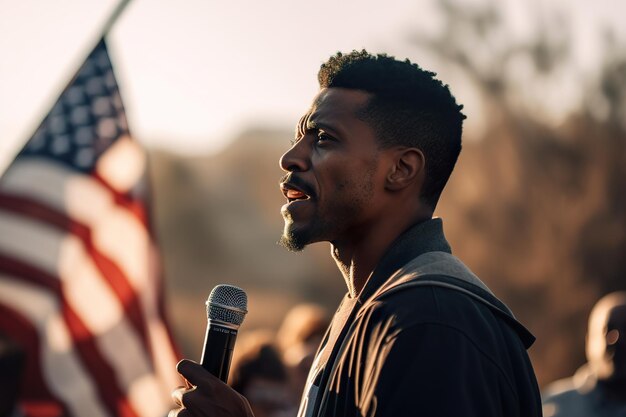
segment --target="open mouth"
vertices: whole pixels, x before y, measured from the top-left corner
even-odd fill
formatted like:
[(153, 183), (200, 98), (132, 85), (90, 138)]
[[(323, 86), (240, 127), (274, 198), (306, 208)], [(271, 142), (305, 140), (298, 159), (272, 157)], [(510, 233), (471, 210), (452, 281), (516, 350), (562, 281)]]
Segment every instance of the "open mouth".
[(281, 185), (281, 189), (284, 195), (290, 203), (296, 201), (302, 201), (310, 199), (310, 196), (290, 184), (282, 183)]

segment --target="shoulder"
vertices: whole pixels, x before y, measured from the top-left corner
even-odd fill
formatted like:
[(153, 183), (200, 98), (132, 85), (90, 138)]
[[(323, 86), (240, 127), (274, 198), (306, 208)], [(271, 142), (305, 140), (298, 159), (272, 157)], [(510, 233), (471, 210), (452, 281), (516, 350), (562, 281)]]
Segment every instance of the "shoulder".
[(364, 318), (368, 328), (387, 328), (390, 335), (419, 340), (426, 330), (434, 331), (438, 334), (445, 333), (454, 336), (455, 346), (451, 347), (455, 351), (474, 351), (485, 360), (502, 368), (505, 373), (512, 374), (515, 369), (531, 369), (524, 344), (516, 330), (499, 314), (483, 303), (464, 293), (450, 288), (426, 285), (410, 287), (386, 297), (374, 300), (364, 306)]
[(470, 318), (472, 322), (489, 320), (494, 325), (493, 319), (504, 314), (507, 321), (516, 321), (507, 306), (494, 296), (487, 286), (457, 258), (446, 252), (427, 252), (415, 258), (391, 275), (370, 298), (371, 307), (403, 318), (408, 322), (435, 319), (451, 325), (457, 324), (464, 328)]
[(498, 326), (499, 320), (491, 309), (467, 294), (457, 290), (440, 286), (429, 285), (407, 287), (383, 297), (367, 302), (363, 308), (371, 310), (372, 319), (379, 319), (384, 320), (391, 317), (398, 327), (409, 328), (417, 325), (429, 323), (451, 327), (473, 332), (480, 332), (480, 330), (488, 330), (494, 326)]

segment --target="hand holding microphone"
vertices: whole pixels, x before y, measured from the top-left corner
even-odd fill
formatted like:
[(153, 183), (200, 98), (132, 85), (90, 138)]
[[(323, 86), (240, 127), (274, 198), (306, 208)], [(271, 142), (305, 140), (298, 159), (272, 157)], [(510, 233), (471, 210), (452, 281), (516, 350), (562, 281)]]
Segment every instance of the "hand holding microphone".
[(248, 401), (242, 396), (225, 384), (227, 379), (238, 329), (247, 313), (247, 296), (244, 291), (237, 287), (230, 285), (218, 285), (212, 290), (206, 303), (208, 321), (200, 364), (187, 360), (181, 360), (177, 366), (178, 372), (186, 379), (188, 386), (176, 389), (172, 394), (173, 399), (180, 408), (170, 411), (168, 417), (205, 416), (215, 417), (226, 416), (233, 417), (238, 416), (253, 417)]

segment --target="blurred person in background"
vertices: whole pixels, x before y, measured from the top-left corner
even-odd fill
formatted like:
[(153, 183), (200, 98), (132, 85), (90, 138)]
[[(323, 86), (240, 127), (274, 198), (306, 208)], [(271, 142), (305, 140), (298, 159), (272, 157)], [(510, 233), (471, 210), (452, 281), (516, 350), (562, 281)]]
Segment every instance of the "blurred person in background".
[(0, 333), (0, 417), (20, 417), (24, 414), (19, 410), (18, 401), (18, 396), (21, 385), (25, 363), (25, 354), (21, 347), (10, 339)]
[(244, 334), (236, 347), (229, 379), (229, 385), (248, 400), (253, 413), (257, 417), (293, 417), (296, 411), (297, 404), (289, 393), (290, 382), (287, 368), (283, 362), (279, 350), (273, 341), (272, 333), (258, 330)]
[(282, 353), (285, 364), (289, 370), (291, 382), (290, 387), (294, 397), (299, 401), (317, 350), (330, 323), (330, 317), (326, 309), (320, 305), (309, 303), (302, 303), (291, 308), (282, 322), (277, 335), (278, 343)]
[(548, 386), (544, 392), (543, 404), (545, 417), (609, 417), (626, 416), (626, 292), (617, 292), (606, 295), (598, 301), (590, 313), (586, 343), (586, 354), (588, 362), (579, 369), (573, 377), (554, 382)]
[[(542, 415), (538, 385), (526, 350), (535, 339), (514, 317), (510, 310), (453, 254), (443, 232), (442, 220), (432, 216), (460, 152), (463, 114), (450, 90), (435, 75), (406, 60), (355, 51), (348, 54), (338, 53), (321, 66), (318, 76), (320, 91), (300, 120), (292, 146), (279, 161), (286, 174), (280, 185), (287, 202), (280, 211), (285, 221), (281, 244), (295, 252), (314, 242), (330, 242), (331, 254), (349, 289), (339, 306), (312, 365), (300, 405), (298, 416), (397, 416), (532, 417)], [(170, 414), (174, 416), (253, 416), (247, 400), (194, 362), (185, 359), (178, 364), (178, 371), (193, 387), (176, 389), (173, 395), (179, 407)]]

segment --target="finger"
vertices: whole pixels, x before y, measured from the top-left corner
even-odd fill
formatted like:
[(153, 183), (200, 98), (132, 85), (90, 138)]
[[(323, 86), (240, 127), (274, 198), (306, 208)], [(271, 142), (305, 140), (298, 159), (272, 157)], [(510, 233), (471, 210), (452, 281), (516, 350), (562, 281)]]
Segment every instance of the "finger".
[(183, 398), (184, 407), (192, 412), (202, 410), (203, 415), (253, 415), (248, 411), (250, 407), (246, 399), (235, 391), (229, 388), (219, 393), (219, 395), (208, 397), (199, 391), (191, 392), (186, 393)]
[(177, 371), (189, 382), (194, 385), (204, 385), (209, 384), (222, 383), (219, 379), (208, 372), (202, 366), (197, 363), (190, 360), (184, 359), (177, 364)]
[(194, 417), (195, 415), (194, 413), (189, 410), (185, 408), (176, 408), (178, 409), (173, 409), (169, 411), (167, 417)]
[(179, 409), (174, 409), (170, 410), (167, 416), (168, 417), (178, 417), (182, 415), (180, 413), (184, 410), (181, 408), (177, 408)]
[(183, 391), (187, 389), (186, 387), (180, 386), (171, 392), (171, 397), (174, 402), (177, 406), (182, 406), (182, 399)]
[(171, 392), (171, 396), (175, 404), (181, 407), (185, 406), (184, 402), (185, 395), (186, 395), (196, 390), (196, 387), (187, 388), (181, 386)]

